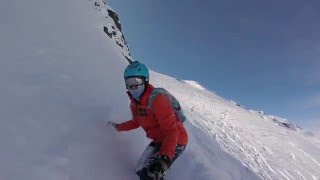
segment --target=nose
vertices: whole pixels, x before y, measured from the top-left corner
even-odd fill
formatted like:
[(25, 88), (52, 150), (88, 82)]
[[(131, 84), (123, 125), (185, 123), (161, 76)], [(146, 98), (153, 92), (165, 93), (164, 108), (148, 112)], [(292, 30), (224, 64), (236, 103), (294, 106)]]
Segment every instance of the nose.
[(135, 90), (140, 86), (138, 85), (133, 85), (129, 86), (130, 89)]

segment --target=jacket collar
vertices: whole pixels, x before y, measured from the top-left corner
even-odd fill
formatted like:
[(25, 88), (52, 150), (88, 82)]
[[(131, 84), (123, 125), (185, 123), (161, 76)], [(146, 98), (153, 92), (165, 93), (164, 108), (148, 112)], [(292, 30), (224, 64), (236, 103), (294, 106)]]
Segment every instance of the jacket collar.
[(132, 102), (137, 104), (146, 105), (147, 105), (149, 100), (149, 96), (150, 96), (154, 88), (151, 84), (148, 84), (148, 85), (145, 90), (140, 99), (140, 101), (135, 100), (127, 90), (127, 93), (131, 101)]

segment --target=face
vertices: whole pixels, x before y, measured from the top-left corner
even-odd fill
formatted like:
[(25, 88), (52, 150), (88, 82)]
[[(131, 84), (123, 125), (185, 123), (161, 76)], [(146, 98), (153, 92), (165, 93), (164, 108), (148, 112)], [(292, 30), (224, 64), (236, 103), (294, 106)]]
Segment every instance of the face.
[(126, 86), (130, 94), (131, 94), (133, 98), (139, 101), (143, 92), (144, 92), (145, 86), (143, 79), (139, 77), (130, 77), (125, 79)]
[(144, 84), (143, 79), (139, 77), (128, 77), (130, 78), (126, 78), (125, 81), (127, 89), (129, 90), (132, 89), (130, 90), (134, 90), (138, 89), (138, 87)]

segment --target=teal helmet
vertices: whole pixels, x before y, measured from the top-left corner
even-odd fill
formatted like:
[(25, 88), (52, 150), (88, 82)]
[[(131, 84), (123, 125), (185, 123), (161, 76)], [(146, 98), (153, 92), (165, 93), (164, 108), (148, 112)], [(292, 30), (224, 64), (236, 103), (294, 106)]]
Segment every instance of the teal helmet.
[(137, 61), (132, 62), (134, 63), (129, 64), (126, 68), (124, 72), (124, 79), (128, 78), (129, 77), (136, 77), (136, 76), (140, 77), (144, 77), (144, 78), (147, 82), (149, 79), (149, 72), (147, 67), (143, 64)]

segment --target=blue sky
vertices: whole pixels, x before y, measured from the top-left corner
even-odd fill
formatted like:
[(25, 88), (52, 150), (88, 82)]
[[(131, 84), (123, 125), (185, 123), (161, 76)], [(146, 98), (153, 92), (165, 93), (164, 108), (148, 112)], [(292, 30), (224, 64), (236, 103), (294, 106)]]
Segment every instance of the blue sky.
[(273, 0), (265, 1), (243, 0), (227, 0), (223, 1), (211, 0), (198, 1), (194, 0), (175, 1), (163, 0), (159, 1), (145, 0), (130, 1), (126, 0), (109, 0), (108, 2), (119, 14), (125, 36), (128, 41), (133, 58), (143, 62), (155, 71), (181, 79), (194, 80), (225, 98), (234, 100), (249, 108), (286, 118), (302, 125), (320, 120), (320, 0)]

